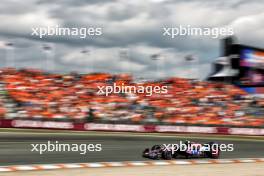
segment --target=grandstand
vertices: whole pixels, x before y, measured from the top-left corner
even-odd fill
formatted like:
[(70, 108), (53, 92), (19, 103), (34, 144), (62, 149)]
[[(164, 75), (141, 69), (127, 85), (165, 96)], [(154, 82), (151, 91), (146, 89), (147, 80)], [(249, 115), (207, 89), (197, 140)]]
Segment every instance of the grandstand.
[[(243, 90), (233, 85), (219, 82), (199, 81), (173, 77), (155, 82), (149, 82), (139, 83), (133, 80), (131, 75), (122, 74), (118, 75), (113, 75), (105, 73), (83, 74), (54, 74), (32, 69), (19, 69), (7, 68), (0, 71), (1, 90), (0, 107), (0, 116), (4, 119), (19, 119), (44, 120), (86, 122), (123, 123), (172, 124), (193, 125), (236, 126), (247, 126), (264, 127), (264, 99), (253, 97)], [(145, 86), (152, 85), (168, 85), (168, 94), (154, 94), (150, 97), (143, 94), (127, 94), (121, 93), (108, 96), (98, 94), (98, 86), (114, 85), (115, 84), (135, 85), (142, 84)]]

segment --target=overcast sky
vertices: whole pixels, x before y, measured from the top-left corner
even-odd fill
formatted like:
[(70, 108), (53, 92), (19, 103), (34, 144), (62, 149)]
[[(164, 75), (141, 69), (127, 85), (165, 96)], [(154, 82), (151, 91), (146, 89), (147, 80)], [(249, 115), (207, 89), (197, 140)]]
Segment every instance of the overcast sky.
[[(0, 0), (0, 41), (14, 43), (14, 49), (10, 51), (4, 48), (0, 49), (1, 66), (28, 67), (39, 68), (51, 71), (62, 72), (76, 71), (86, 73), (91, 71), (116, 73), (129, 72), (141, 77), (158, 77), (166, 76), (195, 77), (204, 78), (209, 74), (212, 62), (220, 53), (220, 38), (214, 38), (207, 36), (184, 36), (171, 39), (162, 35), (162, 27), (176, 27), (180, 25), (188, 25), (202, 27), (232, 27), (240, 43), (264, 48), (264, 1), (255, 0), (221, 0), (217, 1), (205, 0), (105, 0), (24, 0)], [(57, 26), (64, 27), (103, 27), (103, 32), (102, 36), (84, 38), (63, 36), (49, 36), (41, 39), (31, 35), (33, 27)], [(197, 58), (196, 62), (190, 64), (185, 61), (184, 57), (191, 54)], [(43, 53), (42, 45), (52, 45), (52, 51)], [(156, 60), (150, 59), (152, 54), (161, 54), (160, 59)], [(120, 52), (127, 53), (126, 57), (120, 57)]]

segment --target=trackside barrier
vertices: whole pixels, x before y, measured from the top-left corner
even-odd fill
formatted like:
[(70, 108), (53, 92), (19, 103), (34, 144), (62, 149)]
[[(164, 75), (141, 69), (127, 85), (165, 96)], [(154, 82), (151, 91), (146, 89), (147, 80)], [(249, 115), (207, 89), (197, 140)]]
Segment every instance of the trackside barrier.
[(2, 119), (0, 122), (0, 128), (14, 128), (47, 129), (66, 130), (89, 131), (113, 131), (120, 132), (124, 131), (129, 132), (156, 132), (161, 133), (165, 132), (176, 133), (191, 133), (210, 134), (214, 134), (237, 135), (264, 135), (264, 128), (247, 128), (231, 127), (233, 128), (227, 127), (213, 127), (191, 126), (185, 126), (163, 125), (148, 125), (116, 124), (112, 124), (90, 123), (83, 123), (63, 122), (47, 121), (25, 120), (8, 120)]

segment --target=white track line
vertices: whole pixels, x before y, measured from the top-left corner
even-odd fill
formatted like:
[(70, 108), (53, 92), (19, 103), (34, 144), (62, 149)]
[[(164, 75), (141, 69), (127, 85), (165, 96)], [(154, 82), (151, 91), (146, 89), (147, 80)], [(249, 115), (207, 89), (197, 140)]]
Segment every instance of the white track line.
[(157, 166), (178, 165), (185, 165), (206, 164), (228, 164), (233, 163), (231, 164), (244, 163), (253, 163), (264, 162), (264, 158), (240, 158), (236, 159), (209, 159), (203, 160), (205, 159), (197, 160), (178, 160), (156, 161), (138, 161), (116, 162), (108, 162), (86, 163), (76, 163), (54, 164), (50, 164), (30, 165), (26, 165), (4, 166), (0, 166), (0, 172), (4, 172), (23, 171), (33, 171), (60, 169), (65, 169), (86, 168), (91, 168), (122, 167), (127, 167), (148, 166)]

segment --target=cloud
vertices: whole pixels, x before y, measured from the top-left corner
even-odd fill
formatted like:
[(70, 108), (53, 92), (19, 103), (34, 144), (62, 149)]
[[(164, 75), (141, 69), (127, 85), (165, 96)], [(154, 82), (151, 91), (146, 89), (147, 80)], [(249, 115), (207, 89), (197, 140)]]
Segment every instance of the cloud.
[[(17, 0), (4, 0), (0, 5), (0, 40), (5, 41), (10, 41), (15, 43), (14, 55), (16, 67), (29, 67), (46, 68), (43, 60), (46, 57), (41, 48), (42, 44), (53, 43), (56, 48), (51, 51), (55, 53), (53, 60), (56, 72), (67, 72), (72, 71), (89, 72), (94, 71), (118, 73), (127, 71), (139, 76), (151, 77), (168, 76), (179, 76), (184, 77), (188, 76), (194, 67), (201, 69), (200, 78), (206, 77), (210, 71), (210, 65), (213, 59), (219, 55), (219, 39), (213, 39), (209, 37), (199, 36), (194, 37), (190, 36), (179, 37), (172, 39), (162, 36), (162, 27), (176, 27), (180, 25), (189, 25), (203, 27), (220, 27), (229, 26), (233, 27), (238, 38), (241, 43), (254, 45), (260, 47), (264, 45), (263, 39), (264, 15), (263, 13), (264, 3), (259, 1), (232, 0), (228, 1), (193, 0), (189, 1), (180, 0), (176, 1), (170, 0), (149, 0), (145, 1), (137, 0), (104, 0), (100, 1), (92, 0), (29, 0), (25, 2)], [(81, 39), (75, 37), (61, 36), (53, 36), (41, 39), (31, 36), (32, 28), (35, 27), (56, 26), (65, 27), (103, 27), (103, 35), (100, 37)], [(192, 54), (199, 58), (201, 64), (195, 64), (192, 66), (184, 62), (184, 57), (189, 54)], [(150, 59), (151, 54), (161, 53), (164, 59), (154, 62)], [(123, 58), (120, 57), (120, 50), (126, 49), (130, 56)], [(6, 58), (6, 51), (2, 49), (0, 52), (0, 56)], [(81, 50), (89, 48), (89, 53), (82, 53)], [(1, 59), (0, 64), (4, 65), (5, 59)]]

